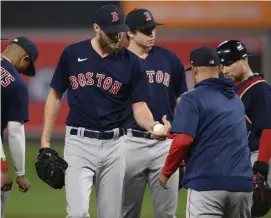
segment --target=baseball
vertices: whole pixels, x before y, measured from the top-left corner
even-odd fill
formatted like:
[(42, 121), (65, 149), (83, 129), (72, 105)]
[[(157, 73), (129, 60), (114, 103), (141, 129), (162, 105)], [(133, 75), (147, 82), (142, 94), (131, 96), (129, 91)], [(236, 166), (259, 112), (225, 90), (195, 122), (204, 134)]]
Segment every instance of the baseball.
[(161, 132), (162, 131), (164, 126), (161, 124), (157, 124), (153, 127), (153, 131), (156, 132)]

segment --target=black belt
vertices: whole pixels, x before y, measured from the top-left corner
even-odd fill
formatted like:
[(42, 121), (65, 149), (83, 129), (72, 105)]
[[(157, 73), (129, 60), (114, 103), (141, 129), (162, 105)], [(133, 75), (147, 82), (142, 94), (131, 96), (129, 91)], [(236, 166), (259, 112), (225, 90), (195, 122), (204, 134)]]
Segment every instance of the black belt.
[(141, 138), (152, 139), (151, 137), (151, 133), (145, 131), (131, 130), (129, 131), (131, 132), (133, 137), (137, 137)]
[[(91, 138), (93, 138), (101, 140), (106, 140), (113, 139), (114, 137), (114, 131), (112, 130), (113, 131), (100, 132), (96, 132), (89, 130), (85, 129), (84, 133), (84, 137)], [(78, 131), (78, 129), (73, 128), (70, 130), (70, 134), (73, 135), (77, 135)], [(119, 128), (119, 133), (118, 137), (120, 137), (124, 135), (124, 129)]]

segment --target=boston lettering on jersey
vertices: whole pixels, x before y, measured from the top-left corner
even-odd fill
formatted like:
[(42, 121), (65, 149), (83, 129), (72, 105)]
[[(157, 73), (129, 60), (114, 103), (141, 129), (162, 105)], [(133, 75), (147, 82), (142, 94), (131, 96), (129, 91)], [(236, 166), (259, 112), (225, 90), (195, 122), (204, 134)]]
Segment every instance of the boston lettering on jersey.
[(149, 87), (147, 78), (142, 61), (135, 55), (125, 48), (121, 49), (119, 53), (113, 53), (103, 58), (94, 50), (89, 39), (68, 46), (63, 51), (60, 58), (50, 85), (54, 89), (63, 94), (67, 89), (67, 98), (70, 109), (66, 122), (68, 126), (83, 127), (89, 129), (100, 131), (104, 131), (123, 126), (125, 118), (123, 111), (125, 111), (130, 100), (134, 103), (142, 101), (147, 101), (149, 98)]
[(28, 94), (28, 90), (26, 84), (13, 65), (9, 61), (5, 59), (1, 59), (1, 135), (3, 139), (3, 132), (7, 126), (8, 122), (11, 121), (27, 122), (29, 120), (28, 101), (29, 101)]
[(115, 82), (112, 77), (108, 76), (109, 77), (105, 77), (105, 75), (100, 73), (97, 73), (95, 78), (93, 78), (94, 73), (92, 72), (88, 72), (84, 74), (82, 73), (80, 73), (76, 76), (70, 76), (69, 79), (71, 86), (72, 89), (78, 89), (79, 87), (92, 86), (102, 87), (102, 88), (107, 91), (108, 89), (110, 93), (117, 94), (120, 89), (122, 85), (123, 84), (119, 82), (115, 80)]
[[(176, 55), (170, 51), (164, 48), (158, 46), (154, 46), (146, 59), (142, 60), (144, 64), (146, 73), (148, 78), (151, 90), (152, 98), (148, 101), (148, 105), (154, 117), (154, 119), (161, 122), (162, 115), (167, 115), (167, 119), (171, 121), (173, 120), (174, 109), (176, 105), (177, 98), (182, 94), (187, 91), (186, 77), (185, 76), (184, 66)], [(135, 129), (142, 130), (137, 124), (133, 116), (131, 106), (128, 109), (128, 116), (127, 120), (125, 124), (126, 128), (131, 128)]]

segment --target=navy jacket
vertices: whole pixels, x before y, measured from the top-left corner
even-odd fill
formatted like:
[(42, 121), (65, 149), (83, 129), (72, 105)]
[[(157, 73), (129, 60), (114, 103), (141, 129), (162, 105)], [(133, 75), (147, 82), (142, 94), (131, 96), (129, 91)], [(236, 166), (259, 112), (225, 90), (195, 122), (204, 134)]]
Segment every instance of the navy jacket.
[(186, 157), (186, 172), (184, 178), (184, 187), (193, 189), (198, 191), (221, 190), (248, 192), (252, 192), (252, 181), (253, 175), (250, 157), (245, 119), (245, 111), (244, 106), (237, 94), (235, 94), (232, 81), (223, 79), (210, 78), (203, 81), (196, 85), (194, 89), (184, 94), (177, 108), (171, 131), (174, 133), (184, 133), (193, 137), (194, 141)]

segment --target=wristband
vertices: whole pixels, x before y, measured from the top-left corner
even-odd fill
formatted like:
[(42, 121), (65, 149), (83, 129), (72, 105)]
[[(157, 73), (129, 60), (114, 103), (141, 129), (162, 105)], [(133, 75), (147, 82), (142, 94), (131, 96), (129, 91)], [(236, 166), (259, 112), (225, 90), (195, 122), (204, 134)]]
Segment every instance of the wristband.
[(4, 171), (8, 171), (8, 166), (7, 161), (1, 159), (1, 171), (6, 172)]

